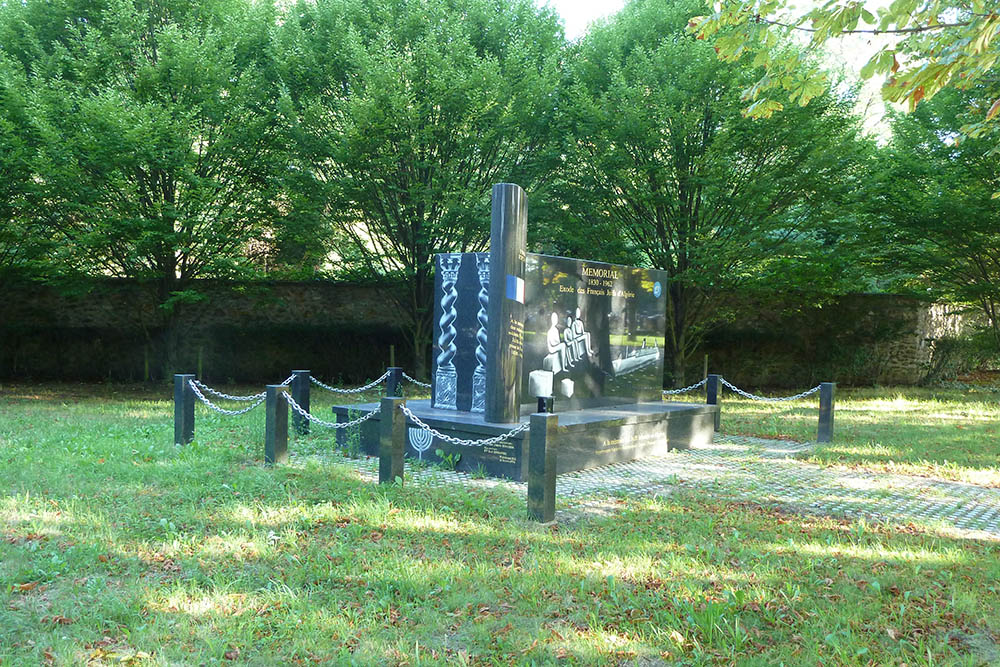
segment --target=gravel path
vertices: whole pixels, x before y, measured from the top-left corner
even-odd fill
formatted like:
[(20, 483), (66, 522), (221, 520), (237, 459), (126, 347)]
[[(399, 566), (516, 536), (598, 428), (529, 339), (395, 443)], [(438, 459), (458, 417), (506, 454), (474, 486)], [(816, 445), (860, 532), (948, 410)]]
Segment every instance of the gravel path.
[[(715, 499), (751, 500), (765, 504), (776, 504), (798, 511), (849, 518), (859, 517), (923, 525), (958, 534), (1000, 540), (1000, 489), (916, 476), (867, 472), (838, 467), (821, 467), (792, 457), (810, 448), (812, 444), (717, 434), (714, 443), (705, 447), (562, 475), (557, 479), (558, 521), (568, 521), (589, 513), (613, 511), (615, 499), (623, 495), (664, 494), (678, 488), (705, 490)], [(420, 485), (467, 484), (487, 488), (504, 487), (524, 494), (526, 485), (494, 479), (474, 479), (467, 475), (435, 469), (414, 470), (407, 468), (407, 482)], [(377, 479), (377, 459), (346, 460), (355, 467), (364, 479)]]

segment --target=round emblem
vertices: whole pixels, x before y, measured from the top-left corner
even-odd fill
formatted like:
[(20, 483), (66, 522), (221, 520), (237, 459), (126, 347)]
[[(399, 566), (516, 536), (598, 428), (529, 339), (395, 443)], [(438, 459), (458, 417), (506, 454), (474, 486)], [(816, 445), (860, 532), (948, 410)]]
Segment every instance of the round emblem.
[(653, 290), (654, 297), (659, 298), (662, 293), (662, 288), (661, 283), (658, 281), (654, 283)]

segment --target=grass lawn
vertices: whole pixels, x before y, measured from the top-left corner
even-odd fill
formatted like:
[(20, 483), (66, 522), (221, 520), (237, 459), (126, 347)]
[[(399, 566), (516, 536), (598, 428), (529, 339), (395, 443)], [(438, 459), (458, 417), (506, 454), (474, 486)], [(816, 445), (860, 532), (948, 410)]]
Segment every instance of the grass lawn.
[[(835, 419), (834, 442), (818, 446), (802, 457), (806, 460), (823, 465), (843, 465), (881, 471), (914, 474), (1000, 487), (1000, 389), (994, 387), (950, 389), (905, 387), (876, 389), (837, 389), (835, 399)], [(805, 399), (783, 403), (765, 403), (742, 398), (725, 389), (722, 404), (722, 433), (807, 441), (815, 441), (818, 416), (818, 398), (815, 394)], [(704, 394), (693, 393), (681, 400), (704, 401)]]
[[(310, 462), (269, 469), (262, 466), (263, 410), (241, 418), (221, 417), (197, 407), (197, 441), (175, 450), (169, 389), (121, 391), (62, 385), (39, 390), (2, 386), (0, 394), (0, 665), (81, 664), (513, 664), (980, 665), (1000, 661), (1000, 543), (944, 537), (918, 528), (797, 516), (749, 504), (723, 504), (694, 491), (618, 502), (618, 511), (546, 528), (525, 521), (524, 499), (504, 489), (381, 487), (360, 481), (351, 467)], [(727, 430), (796, 437), (814, 427), (815, 410), (803, 410), (801, 418), (753, 424), (752, 408), (727, 400)], [(876, 428), (864, 418), (882, 404), (873, 392), (842, 400), (838, 407), (838, 436), (863, 439)], [(893, 421), (930, 441), (955, 431), (955, 420), (920, 414), (901, 408), (881, 413), (888, 444)], [(996, 469), (986, 443), (977, 443), (983, 464), (970, 454), (944, 470)], [(986, 401), (939, 400), (941, 414), (984, 414)], [(926, 469), (936, 445), (913, 442), (912, 468)], [(885, 464), (859, 449), (851, 463)], [(299, 450), (321, 448), (327, 436), (315, 434)], [(931, 395), (907, 391), (905, 400), (931, 404)], [(846, 456), (831, 448), (817, 457)], [(328, 405), (317, 392), (313, 405)], [(897, 405), (894, 391), (883, 404)]]

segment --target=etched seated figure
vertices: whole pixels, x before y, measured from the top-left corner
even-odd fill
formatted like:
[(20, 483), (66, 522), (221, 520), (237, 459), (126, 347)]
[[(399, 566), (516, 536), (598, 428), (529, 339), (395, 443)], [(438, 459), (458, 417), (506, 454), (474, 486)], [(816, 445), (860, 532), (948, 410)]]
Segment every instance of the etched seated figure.
[(568, 367), (566, 355), (566, 345), (562, 341), (558, 326), (559, 319), (557, 314), (553, 312), (550, 319), (551, 325), (547, 332), (547, 347), (548, 353), (543, 360), (543, 369), (557, 374)]
[(573, 321), (571, 316), (567, 314), (566, 321), (566, 325), (563, 331), (563, 339), (566, 349), (566, 355), (568, 362), (568, 366), (574, 366), (581, 358), (580, 350), (576, 344), (575, 335), (573, 329)]
[(573, 323), (573, 328), (575, 339), (582, 350), (581, 355), (586, 354), (592, 356), (596, 354), (592, 348), (591, 341), (591, 334), (585, 330), (584, 323), (581, 316), (581, 310), (578, 306), (575, 312), (575, 319)]

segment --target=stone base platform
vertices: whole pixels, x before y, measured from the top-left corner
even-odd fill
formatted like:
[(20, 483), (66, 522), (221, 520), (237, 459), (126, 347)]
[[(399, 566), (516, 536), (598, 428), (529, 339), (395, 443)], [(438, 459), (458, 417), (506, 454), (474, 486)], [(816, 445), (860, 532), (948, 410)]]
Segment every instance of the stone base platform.
[[(712, 442), (717, 405), (657, 402), (636, 403), (558, 412), (557, 474), (562, 474), (645, 457), (661, 455), (670, 450), (679, 450), (706, 445)], [(440, 449), (446, 456), (460, 454), (457, 471), (482, 472), (488, 475), (519, 481), (527, 481), (528, 444), (529, 440), (527, 431), (499, 444), (483, 447), (459, 446), (442, 441), (409, 422), (407, 428), (406, 457), (436, 463), (442, 460), (435, 452)], [(440, 432), (462, 439), (486, 439), (508, 431), (515, 425), (485, 422), (482, 413), (435, 409), (428, 400), (410, 400), (407, 405), (421, 420)], [(380, 414), (360, 424), (360, 432), (345, 433), (343, 429), (337, 431), (337, 443), (341, 446), (355, 446), (366, 454), (377, 456)], [(332, 408), (338, 422), (343, 423), (379, 408), (378, 402)], [(521, 422), (528, 422), (528, 414), (525, 410)]]

